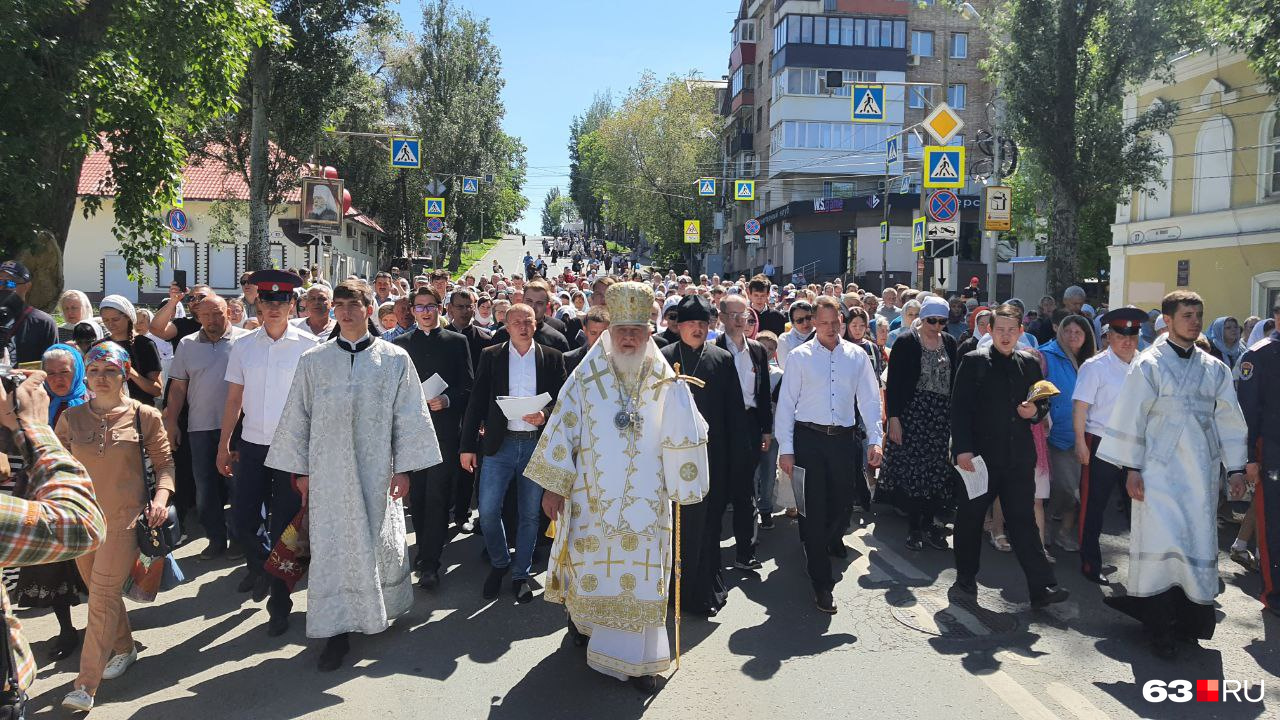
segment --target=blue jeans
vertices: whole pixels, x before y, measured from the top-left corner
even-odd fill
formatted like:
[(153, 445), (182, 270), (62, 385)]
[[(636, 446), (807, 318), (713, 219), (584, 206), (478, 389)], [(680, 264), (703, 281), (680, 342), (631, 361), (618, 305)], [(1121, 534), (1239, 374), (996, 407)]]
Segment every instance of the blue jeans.
[(767, 452), (762, 453), (755, 477), (757, 496), (757, 507), (761, 515), (772, 515), (774, 511), (773, 506), (777, 473), (777, 466), (779, 451), (778, 441), (772, 438)]
[(543, 489), (523, 474), (537, 443), (535, 438), (521, 439), (507, 437), (496, 453), (485, 457), (481, 466), (478, 489), (478, 502), (481, 528), (492, 567), (496, 569), (506, 568), (513, 563), (502, 519), (503, 501), (510, 483), (514, 480), (517, 484), (517, 534), (512, 579), (529, 579), (540, 519)]
[(196, 492), (196, 508), (202, 526), (211, 545), (216, 546), (225, 546), (229, 536), (233, 535), (225, 509), (226, 500), (230, 497), (231, 479), (221, 476), (216, 467), (217, 446), (220, 434), (219, 430), (187, 432), (185, 439), (191, 450), (192, 470)]

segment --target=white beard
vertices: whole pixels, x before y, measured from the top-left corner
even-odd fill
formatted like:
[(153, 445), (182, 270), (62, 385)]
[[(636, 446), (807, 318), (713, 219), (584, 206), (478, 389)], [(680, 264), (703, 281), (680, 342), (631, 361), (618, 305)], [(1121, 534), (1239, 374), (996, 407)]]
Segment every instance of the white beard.
[(614, 368), (615, 372), (622, 376), (623, 381), (632, 382), (638, 377), (645, 358), (645, 353), (642, 347), (628, 354), (615, 349), (610, 355), (610, 361)]

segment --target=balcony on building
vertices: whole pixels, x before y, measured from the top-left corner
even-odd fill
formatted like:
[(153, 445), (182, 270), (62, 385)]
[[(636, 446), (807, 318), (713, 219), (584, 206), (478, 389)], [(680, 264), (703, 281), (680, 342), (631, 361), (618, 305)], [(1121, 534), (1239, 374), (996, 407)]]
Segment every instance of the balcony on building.
[(751, 152), (754, 150), (754, 133), (750, 132), (739, 132), (732, 135), (730, 139), (729, 150), (729, 155), (732, 156), (744, 151)]
[(905, 71), (907, 66), (908, 31), (905, 16), (858, 17), (793, 13), (781, 16), (773, 29), (774, 36), (771, 72), (774, 76), (784, 67), (854, 68), (873, 70)]

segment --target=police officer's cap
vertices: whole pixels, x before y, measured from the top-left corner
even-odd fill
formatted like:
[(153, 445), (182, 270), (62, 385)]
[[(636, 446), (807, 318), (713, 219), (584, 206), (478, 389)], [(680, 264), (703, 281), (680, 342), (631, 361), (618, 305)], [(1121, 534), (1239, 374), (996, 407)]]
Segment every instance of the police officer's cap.
[(1142, 324), (1148, 320), (1146, 312), (1138, 308), (1125, 307), (1112, 310), (1103, 315), (1100, 320), (1102, 324), (1106, 326), (1109, 331), (1113, 331), (1121, 335), (1131, 336), (1139, 334)]
[(249, 277), (249, 282), (257, 287), (259, 297), (262, 301), (271, 302), (291, 302), (294, 298), (294, 290), (303, 284), (301, 278), (295, 274), (286, 271), (273, 269), (256, 271)]
[(677, 306), (677, 322), (696, 321), (710, 322), (711, 317), (711, 304), (706, 298), (696, 294), (690, 294), (681, 299)]

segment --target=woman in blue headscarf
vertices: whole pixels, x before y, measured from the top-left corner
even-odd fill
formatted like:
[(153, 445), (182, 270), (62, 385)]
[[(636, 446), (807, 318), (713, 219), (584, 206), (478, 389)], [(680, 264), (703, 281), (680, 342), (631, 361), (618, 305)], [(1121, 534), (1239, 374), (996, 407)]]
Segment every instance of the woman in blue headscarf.
[(1246, 349), (1242, 339), (1241, 328), (1237, 318), (1229, 316), (1223, 316), (1214, 320), (1206, 335), (1212, 346), (1210, 354), (1222, 361), (1230, 368), (1234, 368), (1237, 362)]
[(53, 427), (64, 409), (80, 405), (88, 401), (90, 396), (85, 380), (85, 368), (82, 357), (78, 349), (69, 344), (54, 344), (44, 353), (42, 366), (47, 375), (45, 384), (45, 388), (50, 398), (49, 413), (49, 424)]
[[(50, 564), (21, 567), (13, 596), (16, 605), (26, 608), (51, 608), (59, 623), (60, 631), (49, 653), (49, 659), (55, 661), (69, 656), (79, 647), (80, 637), (71, 620), (71, 607), (79, 604), (87, 592), (73, 559)], [(65, 408), (83, 404), (89, 400), (89, 394), (85, 381), (85, 367), (79, 351), (70, 345), (54, 344), (42, 355), (42, 368), (47, 374), (45, 389), (50, 397), (49, 422), (52, 427)], [(16, 471), (15, 495), (26, 497), (28, 490), (25, 469)]]

